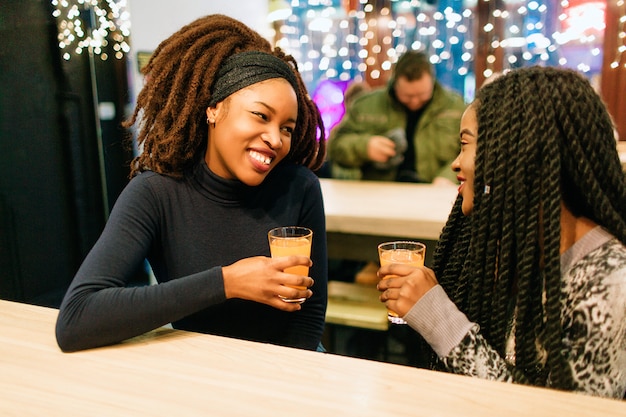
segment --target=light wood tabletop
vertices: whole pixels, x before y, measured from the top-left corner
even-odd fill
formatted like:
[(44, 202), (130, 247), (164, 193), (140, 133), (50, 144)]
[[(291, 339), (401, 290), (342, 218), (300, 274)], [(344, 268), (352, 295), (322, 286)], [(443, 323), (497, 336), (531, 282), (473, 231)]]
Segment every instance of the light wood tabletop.
[(74, 353), (62, 353), (55, 343), (54, 328), (57, 310), (6, 301), (0, 301), (0, 416), (197, 416), (276, 416), (289, 415), (312, 416), (481, 416), (626, 416), (626, 403), (551, 390), (481, 380), (378, 362), (168, 329), (160, 329), (118, 345)]

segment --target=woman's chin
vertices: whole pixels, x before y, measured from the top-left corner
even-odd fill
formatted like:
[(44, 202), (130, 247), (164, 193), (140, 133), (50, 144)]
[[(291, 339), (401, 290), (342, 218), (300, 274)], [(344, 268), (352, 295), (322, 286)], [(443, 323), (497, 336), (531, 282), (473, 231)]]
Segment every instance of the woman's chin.
[(261, 184), (266, 178), (269, 172), (270, 171), (268, 171), (261, 174), (256, 172), (252, 174), (239, 177), (240, 181), (248, 186), (257, 186)]

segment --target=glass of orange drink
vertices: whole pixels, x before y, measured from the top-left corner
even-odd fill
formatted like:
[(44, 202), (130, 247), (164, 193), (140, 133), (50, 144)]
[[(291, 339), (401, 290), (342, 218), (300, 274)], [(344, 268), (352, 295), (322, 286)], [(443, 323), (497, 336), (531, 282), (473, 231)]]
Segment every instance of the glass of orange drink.
[[(310, 257), (313, 231), (305, 227), (293, 226), (273, 228), (268, 232), (268, 236), (271, 256), (274, 258), (292, 255), (302, 255)], [(293, 267), (285, 268), (284, 272), (304, 276), (308, 276), (309, 272), (308, 266), (303, 266), (299, 265)], [(300, 303), (304, 302), (306, 298), (286, 298), (281, 296), (282, 301), (293, 303)], [(291, 287), (303, 290), (307, 287), (295, 286)]]
[[(382, 266), (393, 263), (410, 265), (417, 267), (423, 267), (426, 247), (423, 243), (410, 241), (394, 241), (379, 244), (378, 249), (380, 265)], [(406, 322), (396, 313), (388, 309), (388, 318), (391, 323), (396, 324), (406, 324)], [(381, 279), (388, 279), (396, 275), (387, 275)]]

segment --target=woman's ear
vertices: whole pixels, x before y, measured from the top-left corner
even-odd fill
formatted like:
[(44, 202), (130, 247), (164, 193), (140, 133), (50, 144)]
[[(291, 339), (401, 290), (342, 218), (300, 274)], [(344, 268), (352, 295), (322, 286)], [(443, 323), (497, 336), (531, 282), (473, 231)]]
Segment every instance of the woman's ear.
[(214, 107), (208, 107), (206, 111), (207, 119), (207, 123), (210, 124), (215, 124), (217, 116), (217, 109)]

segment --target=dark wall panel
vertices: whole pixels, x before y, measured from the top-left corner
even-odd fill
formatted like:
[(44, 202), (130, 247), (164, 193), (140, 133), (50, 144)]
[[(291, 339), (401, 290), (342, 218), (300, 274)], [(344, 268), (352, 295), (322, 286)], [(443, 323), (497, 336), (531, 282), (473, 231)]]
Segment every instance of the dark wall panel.
[[(101, 178), (94, 100), (92, 92), (92, 74), (96, 69), (102, 78), (100, 92), (108, 101), (123, 102), (128, 93), (126, 80), (116, 78), (121, 64), (90, 61), (87, 53), (64, 62), (61, 57), (56, 42), (56, 23), (49, 0), (0, 0), (0, 298), (56, 306), (82, 260), (99, 235), (104, 225), (107, 210)], [(117, 118), (103, 125), (107, 173), (107, 200), (112, 204), (127, 181), (129, 155), (122, 146), (124, 134), (119, 126), (124, 104)]]

